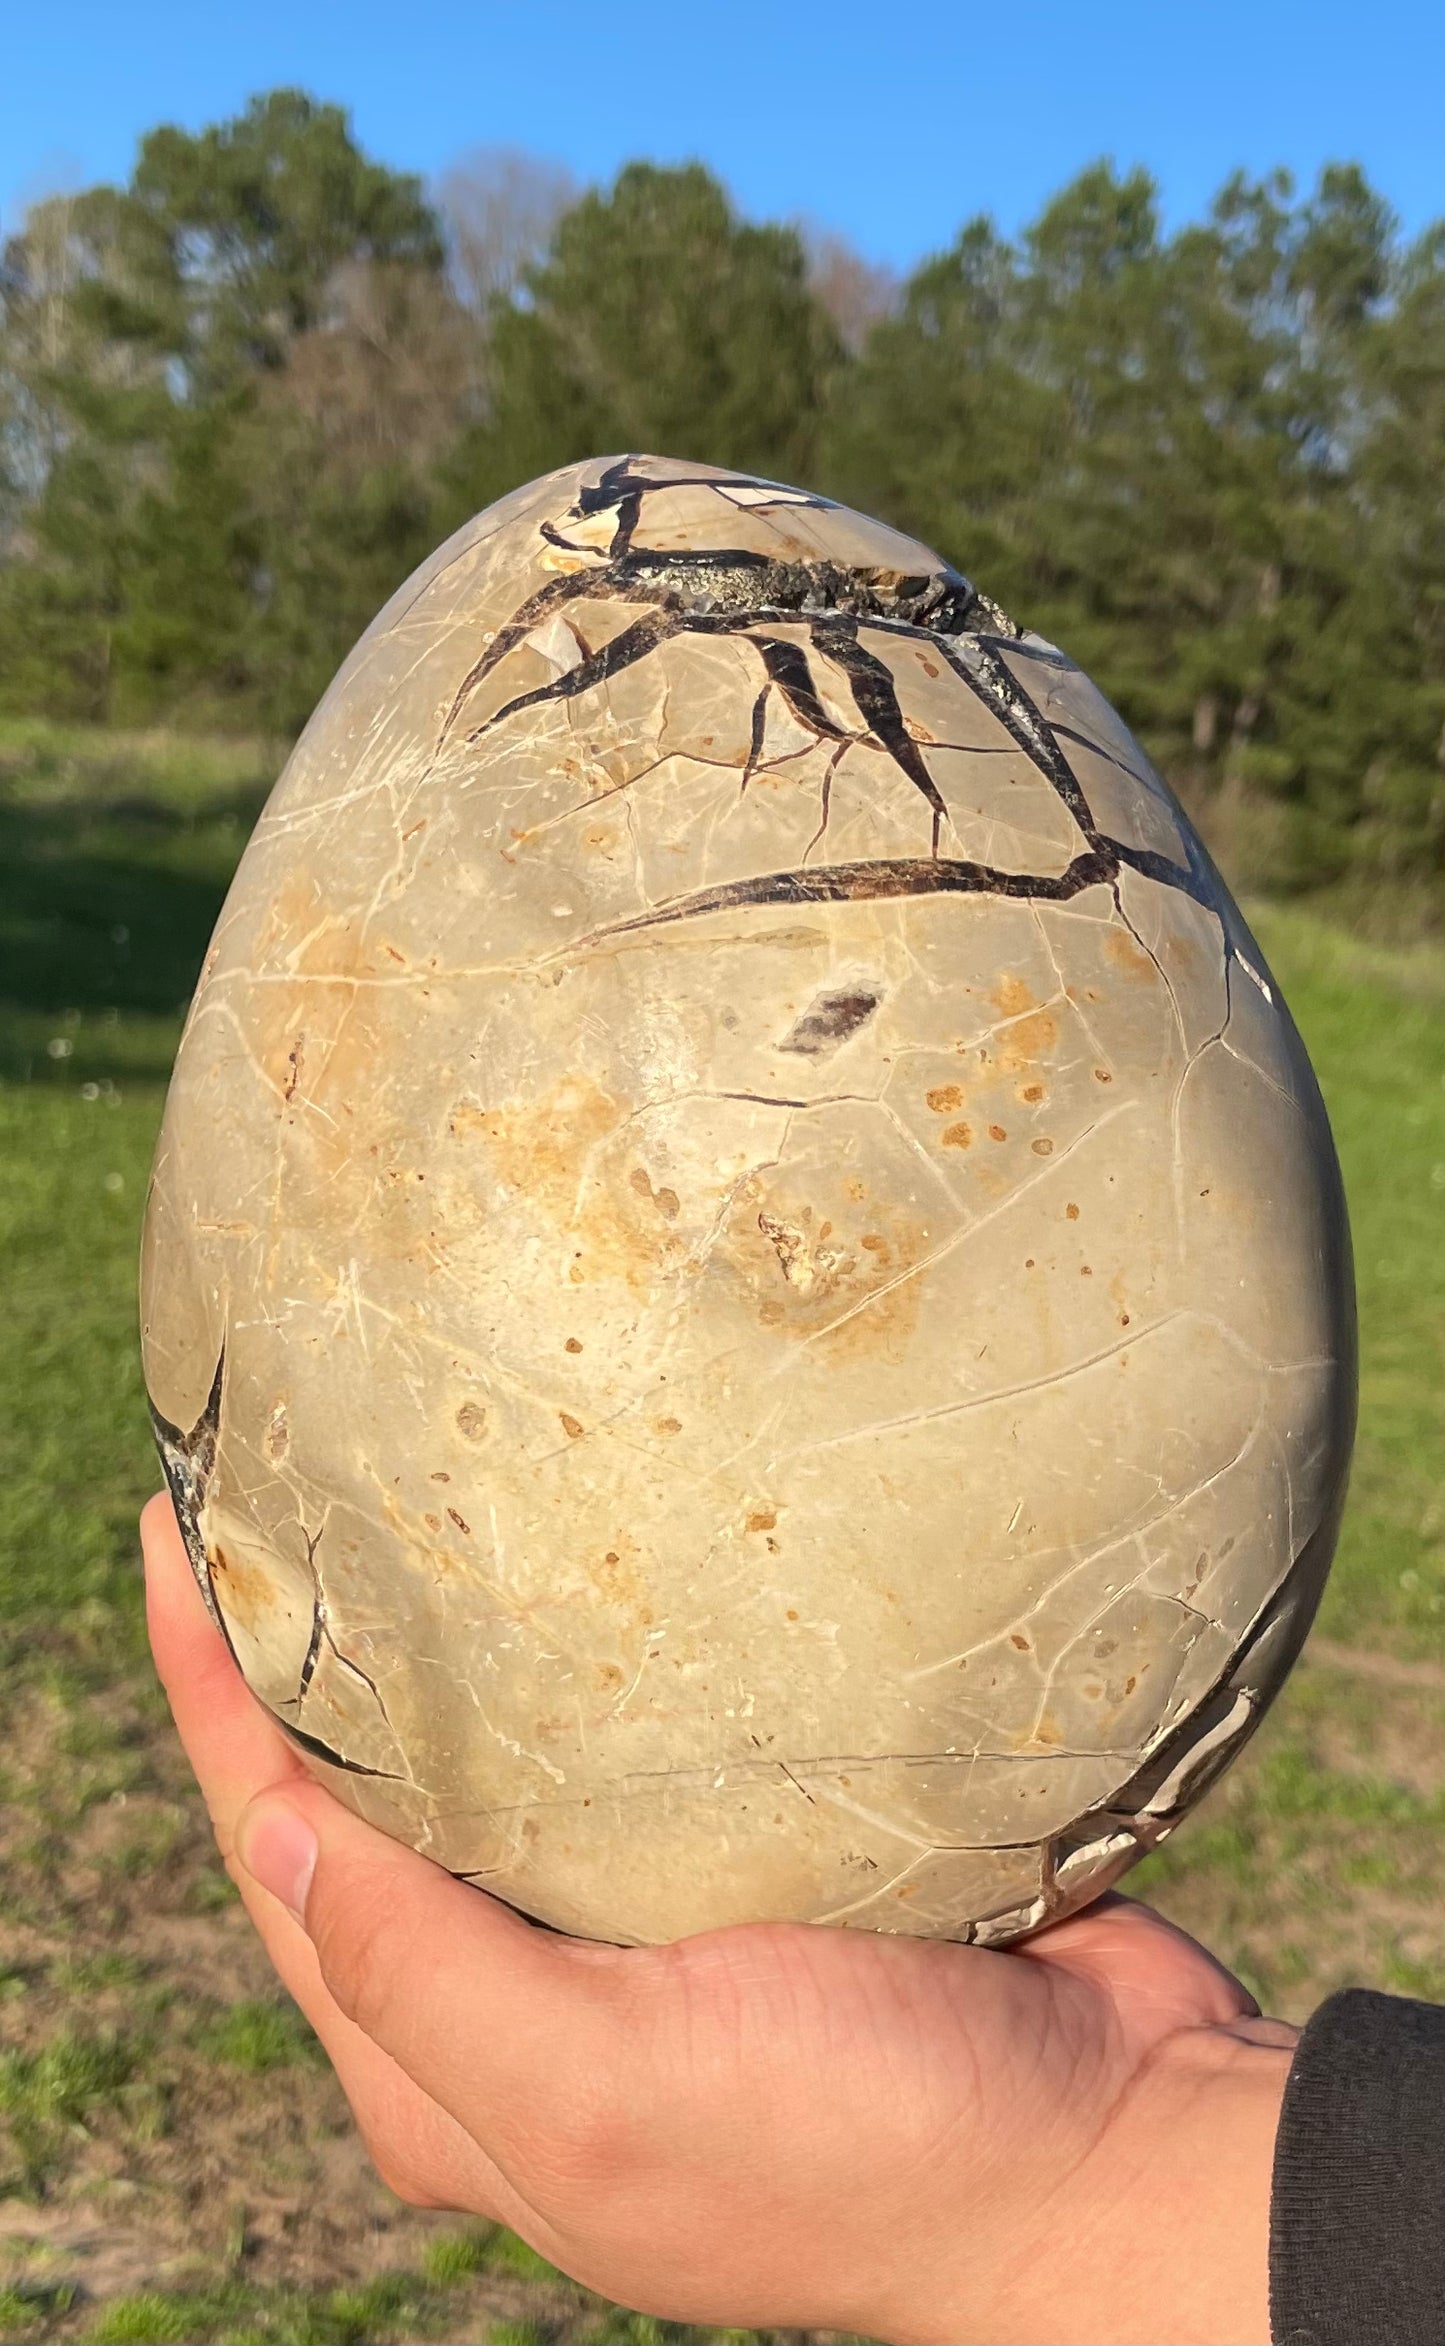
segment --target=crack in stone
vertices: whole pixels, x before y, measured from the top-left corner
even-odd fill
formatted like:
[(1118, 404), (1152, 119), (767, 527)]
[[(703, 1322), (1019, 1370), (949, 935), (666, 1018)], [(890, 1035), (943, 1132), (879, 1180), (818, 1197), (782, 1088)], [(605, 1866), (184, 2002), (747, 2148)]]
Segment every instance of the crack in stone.
[(298, 1709), (309, 1691), (324, 1635), (331, 1643), (327, 1630), (326, 1607), (318, 1569), (315, 1560), (315, 1552), (324, 1531), (324, 1526), (313, 1536), (302, 1525), (302, 1534), (307, 1553), (307, 1561), (313, 1583), (313, 1615), (311, 1631), (306, 1654), (303, 1659), (295, 1705)]
[(189, 1432), (168, 1421), (147, 1396), (154, 1437), (193, 1574), (208, 1611), (235, 1658), (233, 1645), (215, 1594), (210, 1563), (200, 1529), (200, 1518), (215, 1465), (224, 1384), (226, 1349), (223, 1341), (207, 1400)]
[(407, 1778), (394, 1772), (372, 1767), (349, 1759), (318, 1737), (300, 1728), (281, 1716), (271, 1704), (264, 1705), (280, 1730), (301, 1750), (347, 1773), (394, 1782), (408, 1782)]
[[(218, 1628), (237, 1667), (242, 1667), (214, 1589), (211, 1563), (200, 1528), (200, 1518), (216, 1462), (227, 1353), (223, 1343), (206, 1404), (189, 1432), (170, 1421), (147, 1398), (155, 1439), (191, 1567), (211, 1619)], [(312, 1627), (295, 1703), (298, 1707), (309, 1688), (323, 1640), (332, 1646), (338, 1660), (366, 1681), (386, 1719), (385, 1707), (372, 1680), (336, 1648), (329, 1630), (314, 1553), (322, 1534), (309, 1535), (302, 1526), (314, 1586)], [(344, 1771), (399, 1782), (406, 1778), (347, 1759), (334, 1748), (288, 1721), (268, 1702), (264, 1706), (284, 1733), (302, 1749)]]
[[(772, 901), (833, 901), (945, 889), (1058, 903), (1099, 880), (1115, 885), (1126, 867), (1215, 909), (1208, 868), (1185, 831), (1186, 865), (1102, 833), (1059, 737), (1085, 738), (1049, 722), (1002, 656), (1034, 653), (1010, 619), (949, 565), (914, 575), (820, 561), (784, 563), (743, 547), (657, 552), (632, 546), (645, 495), (684, 484), (650, 479), (621, 458), (576, 501), (579, 518), (614, 510), (619, 522), (607, 555), (594, 569), (549, 581), (527, 598), (461, 681), (441, 726), (439, 751), (472, 693), (542, 618), (575, 601), (608, 599), (654, 604), (602, 648), (554, 679), (508, 700), (466, 738), (470, 744), (526, 708), (568, 700), (624, 672), (679, 634), (735, 635), (756, 645), (768, 679), (754, 702), (741, 790), (760, 766), (769, 693), (776, 687), (798, 723), (836, 748), (822, 786), (821, 820), (806, 853), (826, 834), (833, 769), (848, 745), (869, 741), (885, 752), (930, 807), (930, 862), (947, 865), (948, 878), (898, 885), (903, 861), (814, 867), (823, 886), (790, 895), (800, 875), (786, 872), (710, 889), (593, 933), (588, 942), (735, 904)], [(931, 642), (957, 678), (982, 702), (1066, 808), (1085, 841), (1085, 851), (1058, 877), (1015, 873), (938, 856), (947, 805), (903, 719), (892, 673), (858, 635), (861, 626)], [(812, 650), (828, 656), (846, 677), (863, 724), (855, 735), (829, 717), (803, 645), (763, 630), (765, 620), (791, 614), (806, 626)], [(779, 503), (829, 505), (779, 488)], [(566, 534), (543, 524), (543, 535), (566, 547)], [(1037, 653), (1044, 665), (1064, 667), (1063, 655)]]
[[(1232, 1048), (1227, 1031), (1234, 1008), (1231, 964), (1236, 957), (1268, 996), (1267, 984), (1237, 952), (1227, 930), (1227, 898), (1223, 907), (1209, 862), (1181, 822), (1181, 846), (1166, 853), (1116, 838), (1095, 817), (1087, 782), (1101, 769), (1087, 765), (1080, 751), (1095, 756), (1140, 789), (1154, 788), (1113, 749), (1091, 737), (1087, 719), (1078, 727), (1053, 721), (1048, 689), (1041, 689), (1050, 671), (1075, 678), (1074, 665), (1046, 648), (1021, 643), (1016, 630), (959, 575), (931, 561), (921, 548), (909, 572), (825, 561), (777, 561), (767, 555), (727, 544), (690, 552), (661, 551), (638, 546), (649, 498), (692, 482), (718, 492), (719, 510), (728, 498), (730, 485), (699, 474), (664, 481), (651, 478), (646, 460), (626, 456), (609, 464), (578, 496), (569, 515), (540, 527), (543, 539), (567, 557), (566, 575), (555, 575), (524, 600), (493, 636), (454, 696), (436, 743), (437, 752), (450, 740), (452, 762), (445, 788), (486, 790), (496, 783), (517, 739), (542, 752), (544, 766), (558, 739), (580, 752), (585, 776), (596, 745), (587, 736), (595, 712), (610, 747), (623, 742), (626, 757), (640, 736), (667, 737), (669, 696), (686, 700), (682, 669), (691, 683), (693, 657), (686, 647), (677, 655), (666, 654), (665, 645), (688, 634), (716, 641), (710, 656), (700, 650), (697, 663), (719, 679), (713, 700), (722, 702), (722, 682), (737, 730), (723, 734), (727, 754), (705, 757), (699, 747), (662, 756), (600, 794), (621, 797), (621, 811), (632, 841), (634, 868), (629, 877), (623, 839), (620, 892), (583, 915), (607, 923), (534, 961), (496, 964), (497, 969), (547, 970), (554, 985), (583, 973), (557, 967), (557, 963), (611, 947), (620, 957), (631, 945), (622, 941), (664, 925), (704, 921), (732, 909), (918, 899), (932, 894), (976, 895), (997, 901), (1018, 901), (1030, 907), (1023, 921), (1007, 920), (1009, 936), (1019, 927), (1034, 929), (1065, 994), (1055, 943), (1066, 926), (1087, 922), (1089, 950), (1098, 950), (1100, 931), (1112, 932), (1103, 941), (1116, 947), (1131, 935), (1173, 1003), (1186, 1058), (1177, 1093), (1199, 1052), (1191, 1053), (1162, 945), (1157, 951), (1147, 942), (1156, 918), (1167, 925), (1166, 908), (1130, 901), (1131, 874), (1147, 879), (1199, 903), (1223, 931), (1224, 1024), (1210, 1040)], [(963, 1695), (964, 1735), (980, 1739), (971, 1749), (714, 1762), (702, 1769), (670, 1767), (628, 1775), (603, 1788), (616, 1801), (675, 1791), (683, 1798), (723, 1786), (746, 1788), (758, 1771), (787, 1777), (790, 1788), (820, 1810), (837, 1809), (914, 1840), (923, 1860), (976, 1850), (990, 1856), (1027, 1853), (1034, 1860), (1027, 1879), (1004, 1895), (989, 1889), (994, 1909), (964, 1934), (999, 1940), (1029, 1928), (1060, 1902), (1074, 1903), (1088, 1885), (1102, 1886), (1130, 1848), (1162, 1836), (1206, 1774), (1212, 1776), (1247, 1730), (1263, 1697), (1255, 1695), (1254, 1685), (1266, 1686), (1273, 1667), (1272, 1644), (1255, 1664), (1245, 1662), (1283, 1605), (1285, 1597), (1271, 1598), (1220, 1680), (1213, 1680), (1213, 1655), (1201, 1656), (1200, 1676), (1211, 1681), (1208, 1693), (1179, 1717), (1187, 1698), (1171, 1698), (1172, 1723), (1156, 1725), (1153, 1745), (1137, 1734), (1128, 1749), (1075, 1750), (1071, 1743), (1044, 1747), (1026, 1739), (1026, 1748), (990, 1751), (986, 1744), (1000, 1738), (1008, 1715), (994, 1720), (987, 1694)], [(1027, 1798), (1040, 1778), (1015, 1771), (1043, 1768), (1045, 1783), (1058, 1764), (1084, 1761), (1109, 1763), (1087, 1779), (1092, 1790), (1122, 1778), (1121, 1788), (1051, 1836), (1047, 1832), (1017, 1842), (925, 1841), (825, 1782), (826, 1771), (873, 1770), (871, 1789), (879, 1782), (879, 1770), (912, 1771), (910, 1791), (926, 1767), (957, 1797), (975, 1763), (1013, 1770), (1000, 1797), (1002, 1830), (1018, 1829), (1014, 1814), (1024, 1803), (1013, 1797), (1021, 1787)], [(814, 969), (827, 969), (825, 992), (814, 992), (821, 975), (804, 976), (786, 998), (786, 1008), (767, 1013), (762, 1036), (771, 1051), (796, 1054), (787, 1071), (768, 1066), (763, 1080), (826, 1080), (835, 1071), (817, 1060), (845, 1043), (874, 1017), (883, 996), (896, 983), (891, 936), (885, 986), (863, 953), (855, 961), (845, 939), (838, 946), (833, 923), (770, 919), (759, 931), (764, 941), (800, 938), (827, 950)], [(708, 780), (703, 822), (695, 822), (686, 842), (665, 842), (677, 854), (698, 854), (699, 860), (674, 867), (676, 894), (665, 893), (667, 883), (654, 876), (650, 886), (638, 833), (636, 810), (626, 797), (633, 785), (675, 757), (721, 771)], [(316, 1549), (325, 1529), (312, 1535), (301, 1526), (311, 1575), (314, 1610), (297, 1692), (277, 1707), (290, 1715), (276, 1721), (296, 1746), (330, 1767), (408, 1785), (421, 1793), (404, 1756), (405, 1775), (353, 1762), (320, 1738), (290, 1723), (309, 1697), (321, 1709), (330, 1667), (324, 1670), (320, 1687), (312, 1687), (326, 1651), (370, 1689), (384, 1719), (387, 1716), (376, 1681), (339, 1649), (333, 1637)], [(223, 1353), (207, 1408), (188, 1434), (156, 1417), (156, 1432), (199, 1584), (214, 1618), (225, 1632), (199, 1530), (206, 1486), (216, 1465)], [(775, 1450), (781, 1426), (787, 1422), (779, 1402), (765, 1423), (722, 1463), (730, 1468), (735, 1459), (760, 1448), (769, 1478), (776, 1461), (979, 1408), (1061, 1381), (1060, 1372), (850, 1431), (838, 1437)], [(1139, 1571), (1119, 1592), (1110, 1583), (1085, 1625), (1062, 1649), (1044, 1677), (1044, 1703), (1081, 1640), (1097, 1627), (1109, 1605), (1146, 1586), (1150, 1598), (1173, 1608), (1166, 1621), (1170, 1650), (1206, 1623), (1228, 1638), (1230, 1631), (1185, 1600), (1147, 1583), (1154, 1568), (1140, 1528), (1113, 1544), (1122, 1548), (1122, 1568), (1139, 1561)], [(757, 777), (770, 777), (793, 761), (784, 795), (790, 821), (802, 798), (802, 821), (787, 845), (790, 868), (715, 881), (718, 865), (711, 860), (719, 833), (728, 858), (722, 870), (745, 868), (780, 850), (747, 853), (748, 844), (766, 831), (761, 778), (743, 814), (734, 815), (731, 777), (740, 773), (739, 798)], [(1020, 1197), (1037, 1182), (1056, 1181), (1067, 1156), (1091, 1140), (1094, 1124), (1004, 1199), (956, 1230), (919, 1263), (897, 1271), (884, 1285), (802, 1340), (819, 1344), (847, 1320), (877, 1306), (900, 1285), (927, 1270), (943, 1253), (974, 1242), (989, 1223), (1017, 1206)], [(776, 1164), (786, 1155), (794, 1120), (841, 1100), (874, 1100), (915, 1150), (941, 1185), (943, 1174), (881, 1093), (827, 1092), (813, 1099), (740, 1089), (675, 1096), (737, 1100), (784, 1113), (777, 1152), (763, 1163)], [(513, 1537), (512, 1517), (489, 1506), (496, 1576), (479, 1575), (483, 1589), (517, 1621), (545, 1636), (549, 1665), (573, 1651), (547, 1623), (524, 1580), (514, 1591), (504, 1570), (503, 1529)], [(901, 804), (906, 827), (895, 832), (895, 842), (915, 853), (827, 863), (813, 860), (821, 842), (838, 840), (837, 826), (846, 797), (850, 822), (866, 832), (870, 798), (880, 821)], [(987, 790), (974, 793), (969, 778), (957, 786), (949, 781), (956, 768), (940, 754), (946, 750), (981, 759), (1007, 759), (1003, 790), (1020, 788), (1032, 798), (1036, 820), (1025, 825), (1010, 824), (990, 804)], [(970, 697), (956, 724), (947, 718), (910, 729), (910, 674), (925, 642), (934, 656), (923, 663), (931, 679), (944, 667)], [(549, 1806), (575, 1806), (563, 1770), (502, 1731), (500, 1724), (481, 1715), (487, 1735), (496, 1737), (515, 1756), (551, 1778), (558, 1791), (507, 1808), (445, 1811), (446, 1816), (504, 1818)], [(647, 1396), (636, 1392), (586, 1429), (631, 1446), (655, 1474), (664, 1464), (650, 1440), (634, 1439)], [(513, 652), (524, 648), (521, 680), (547, 672), (548, 683), (518, 693), (485, 716), (484, 704), (469, 708), (471, 697)], [(773, 1246), (784, 1274), (795, 1286), (805, 1283), (800, 1275), (804, 1237), (785, 1220), (759, 1212), (756, 1226)], [(732, 483), (735, 507), (810, 507), (822, 512), (834, 510), (829, 501), (767, 484)], [(336, 1308), (358, 1335), (364, 1352), (370, 1318), (363, 1315), (363, 1302), (401, 1331), (403, 1320), (361, 1295), (355, 1262), (349, 1264), (350, 1290), (341, 1281)], [(390, 977), (317, 971), (316, 983), (359, 987), (363, 984), (420, 983), (425, 990), (478, 973), (428, 969), (394, 982)], [(755, 1177), (757, 1166), (747, 1166), (729, 1187), (708, 1231), (691, 1249), (686, 1265), (689, 1271), (705, 1260), (730, 1215), (743, 1183)], [(720, 934), (736, 931), (739, 943), (755, 927), (749, 916), (674, 937), (671, 949), (710, 950)], [(646, 704), (641, 716), (631, 713), (610, 685), (659, 652), (664, 658), (637, 682), (637, 698)], [(576, 1199), (593, 1178), (603, 1149), (611, 1147), (615, 1132), (598, 1140), (579, 1127), (579, 1144), (583, 1147)], [(360, 923), (363, 944), (403, 869), (399, 849)], [(1133, 1330), (1087, 1359), (1073, 1362), (1064, 1377), (1140, 1344), (1160, 1321)], [(901, 936), (895, 949), (933, 997), (947, 991)], [(931, 1889), (909, 1912), (937, 1926), (955, 1892)], [(744, 1584), (741, 1565), (709, 1590), (711, 1610), (699, 1620), (717, 1626), (723, 1594)], [(557, 715), (519, 726), (514, 737), (493, 730), (530, 708), (557, 705)], [(1077, 1012), (1084, 1039), (1097, 1055), (1095, 1074), (1110, 1081), (1107, 1056), (1081, 1010)], [(841, 1915), (875, 1907), (901, 1873), (837, 1910)], [(925, 1742), (939, 1731), (958, 1731), (954, 1713), (935, 1720), (926, 1710), (916, 1719)], [(808, 802), (821, 777), (821, 820), (801, 855), (797, 843), (808, 828)], [(537, 832), (593, 809), (596, 797), (585, 797), (535, 826)], [(670, 1460), (672, 1473), (703, 1483), (723, 1470), (711, 1459), (704, 1471)], [(324, 1114), (295, 1076), (284, 1092), (297, 1108)], [(1054, 1006), (1031, 1001), (1025, 1010), (984, 1030), (990, 1036)], [(1040, 1611), (1062, 1584), (1084, 1569), (1077, 1561), (1019, 1619)], [(1039, 872), (1003, 868), (1001, 858), (1057, 865), (1072, 854), (1064, 869)], [(611, 1716), (630, 1704), (651, 1654), (638, 1663), (632, 1684), (611, 1705)], [(269, 973), (261, 982), (300, 983), (294, 964), (309, 939), (293, 948), (291, 972)], [(1282, 1452), (1290, 1550), (1295, 1546), (1288, 1456)], [(624, 1119), (625, 1124), (674, 1106), (675, 1099), (651, 1100)], [(877, 1028), (871, 1029), (863, 1053), (870, 1060), (876, 1042), (890, 1066), (889, 1043)], [(458, 1878), (491, 1882), (513, 1864), (459, 1873)], [(421, 1371), (419, 1351), (407, 1362), (412, 1399), (418, 1400)], [(517, 670), (504, 671), (489, 688), (488, 699), (509, 691)], [(935, 741), (934, 733), (965, 735), (976, 730), (987, 737), (980, 743)], [(763, 1147), (764, 1120), (747, 1120), (748, 1146)], [(683, 795), (660, 784), (647, 794), (648, 806)], [(440, 1349), (440, 1339), (406, 1329), (406, 1342)], [(491, 735), (485, 753), (469, 764), (463, 747)], [(535, 789), (528, 766), (513, 777), (519, 796)], [(892, 1723), (877, 1741), (908, 1740), (909, 1727)], [(576, 1701), (584, 1764), (589, 1764), (580, 1693), (567, 1698)], [(581, 1457), (567, 1442), (543, 1453), (543, 1459)], [(925, 854), (919, 798), (932, 818), (929, 851)], [(972, 849), (972, 855), (943, 854), (943, 822), (950, 821), (947, 844)], [(501, 1384), (519, 1394), (526, 1389), (510, 1372), (497, 1372)], [(960, 700), (947, 676), (940, 688), (946, 713), (950, 699)], [(743, 524), (712, 529), (711, 536), (744, 535)], [(228, 1498), (236, 1427), (228, 1427)], [(1040, 1569), (1054, 1570), (1052, 1548), (1040, 1548)], [(839, 810), (831, 838), (828, 836), (830, 790)], [(1142, 1480), (1164, 1490), (1164, 1466)], [(374, 1661), (378, 1631), (361, 1628)], [(596, 628), (591, 604), (612, 606)], [(1156, 1492), (1150, 1487), (1142, 1501), (1130, 1496), (1129, 1503), (1154, 1506)], [(1183, 1499), (1173, 1499), (1157, 1521), (1179, 1512)], [(1119, 1116), (1137, 1103), (1121, 1103), (1101, 1123)], [(549, 907), (572, 926), (565, 903)], [(640, 903), (645, 909), (629, 917), (612, 916)], [(483, 1710), (475, 1685), (466, 1687), (479, 1712)], [(1288, 1588), (1300, 1561), (1296, 1557), (1284, 1580)], [(620, 632), (593, 650), (610, 626)], [(1052, 801), (1063, 807), (1069, 824), (1060, 823)], [(892, 929), (896, 924), (866, 921), (864, 927)], [(729, 647), (754, 646), (757, 659)], [(1117, 818), (1118, 828), (1131, 830), (1127, 813)], [(841, 780), (833, 792), (834, 774), (845, 757)], [(470, 655), (462, 634), (459, 665)], [(572, 1470), (586, 1477), (593, 1459)], [(594, 690), (597, 703), (586, 704), (579, 697)], [(1179, 1179), (1179, 1146), (1176, 1132), (1175, 1181)], [(1266, 1364), (1272, 1374), (1285, 1374), (1282, 1364)], [(1114, 787), (1112, 778), (1100, 781), (1099, 793)], [(670, 1327), (681, 1315), (670, 1301)], [(533, 834), (514, 831), (512, 839), (529, 841)], [(1080, 1592), (1079, 1601), (1095, 1602), (1093, 1592)], [(549, 768), (549, 780), (559, 780), (561, 769)], [(1024, 1500), (1007, 1526), (1012, 1533)], [(893, 1783), (885, 1776), (885, 1795), (891, 1798)], [(1134, 955), (1121, 956), (1133, 974)], [(578, 771), (575, 762), (565, 768), (568, 779)], [(440, 1657), (418, 1657), (442, 1668)], [(1055, 1146), (1051, 1141), (1038, 1144), (1041, 1154)], [(716, 883), (689, 887), (683, 879)], [(1290, 1617), (1276, 1624), (1290, 1634)], [(890, 999), (890, 1028), (898, 1023)], [(1042, 1875), (1042, 1890), (1034, 1896), (1034, 1882)], [(1047, 822), (1038, 811), (1044, 793)], [(673, 535), (672, 526), (648, 534)], [(1181, 997), (1189, 1002), (1188, 986), (1181, 983)], [(952, 1667), (960, 1657), (930, 1667)], [(738, 1062), (745, 1083), (748, 1061)], [(432, 1839), (431, 1824), (417, 1828)], [(569, 1351), (581, 1351), (581, 1342), (568, 1344)], [(448, 1358), (462, 1348), (448, 1344)], [(1040, 1665), (1029, 1664), (1030, 1681)], [(1176, 906), (1176, 918), (1184, 918), (1184, 907)], [(564, 626), (562, 614), (571, 611), (570, 623)], [(345, 1005), (344, 1016), (351, 1016), (352, 1004)]]
[(586, 933), (562, 950), (561, 959), (586, 950), (594, 944), (662, 925), (749, 905), (807, 905), (846, 901), (870, 901), (950, 893), (1007, 897), (1030, 902), (1067, 902), (1090, 886), (1109, 884), (1115, 869), (1106, 856), (1094, 850), (1075, 858), (1062, 875), (1017, 874), (969, 860), (938, 857), (875, 859), (793, 868), (724, 883), (663, 901), (649, 911)]

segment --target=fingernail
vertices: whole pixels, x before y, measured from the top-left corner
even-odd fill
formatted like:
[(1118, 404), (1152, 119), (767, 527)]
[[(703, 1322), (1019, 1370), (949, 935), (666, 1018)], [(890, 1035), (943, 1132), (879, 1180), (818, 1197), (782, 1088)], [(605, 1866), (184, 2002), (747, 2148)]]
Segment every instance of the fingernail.
[(317, 1836), (301, 1814), (281, 1800), (268, 1800), (244, 1814), (238, 1829), (237, 1852), (245, 1869), (257, 1883), (278, 1899), (304, 1929), (306, 1904), (318, 1856)]

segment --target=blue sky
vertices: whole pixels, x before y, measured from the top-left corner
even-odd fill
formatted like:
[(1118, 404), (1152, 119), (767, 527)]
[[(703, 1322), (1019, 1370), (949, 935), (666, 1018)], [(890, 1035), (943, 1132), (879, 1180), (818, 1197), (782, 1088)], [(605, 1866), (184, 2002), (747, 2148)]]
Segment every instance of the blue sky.
[(1445, 15), (1438, 0), (1395, 0), (1371, 10), (1344, 0), (1039, 0), (1018, 7), (813, 0), (375, 0), (126, 0), (57, 0), (8, 12), (0, 87), (0, 222), (13, 227), (26, 201), (56, 188), (126, 174), (139, 133), (162, 118), (199, 128), (265, 87), (292, 82), (349, 107), (362, 143), (392, 164), (432, 176), (472, 146), (510, 143), (567, 164), (581, 179), (607, 178), (627, 157), (704, 158), (754, 216), (802, 216), (844, 232), (868, 257), (901, 266), (946, 243), (964, 217), (983, 209), (1013, 229), (1080, 166), (1102, 154), (1155, 173), (1169, 222), (1196, 215), (1229, 170), (1286, 164), (1307, 182), (1326, 159), (1358, 158), (1413, 232), (1445, 211)]

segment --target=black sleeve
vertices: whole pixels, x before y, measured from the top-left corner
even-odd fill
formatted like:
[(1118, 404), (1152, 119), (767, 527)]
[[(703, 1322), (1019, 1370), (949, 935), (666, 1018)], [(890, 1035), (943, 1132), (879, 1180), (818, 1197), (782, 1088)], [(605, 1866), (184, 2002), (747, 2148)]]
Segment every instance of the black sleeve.
[(1302, 2033), (1286, 2085), (1274, 2161), (1270, 2233), (1271, 2327), (1275, 2346), (1445, 2346), (1445, 2007), (1351, 1989), (1329, 1998)]

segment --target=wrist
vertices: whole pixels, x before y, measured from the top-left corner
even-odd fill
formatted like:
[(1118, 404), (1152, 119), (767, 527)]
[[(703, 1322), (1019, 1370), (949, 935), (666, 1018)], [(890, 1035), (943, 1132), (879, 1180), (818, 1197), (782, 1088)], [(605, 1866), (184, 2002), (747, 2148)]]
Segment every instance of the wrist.
[(925, 2339), (988, 2339), (990, 2346), (1269, 2346), (1269, 2217), (1275, 2136), (1297, 2031), (1282, 2023), (1260, 2020), (1181, 2030), (1161, 2043), (1113, 2105), (1092, 2145), (1042, 2205), (1034, 2205), (1031, 2239), (987, 2310), (989, 2327), (980, 2331), (978, 2303), (941, 2306), (910, 2335)]
[(1090, 2248), (1105, 2286), (1087, 2299), (1100, 2307), (1100, 2322), (1086, 2335), (1123, 2346), (1269, 2346), (1269, 2225), (1274, 2149), (1283, 2097), (1298, 2031), (1278, 2022), (1259, 2020), (1182, 2031), (1164, 2040), (1134, 2082), (1099, 2140), (1087, 2200), (1092, 2218)]

